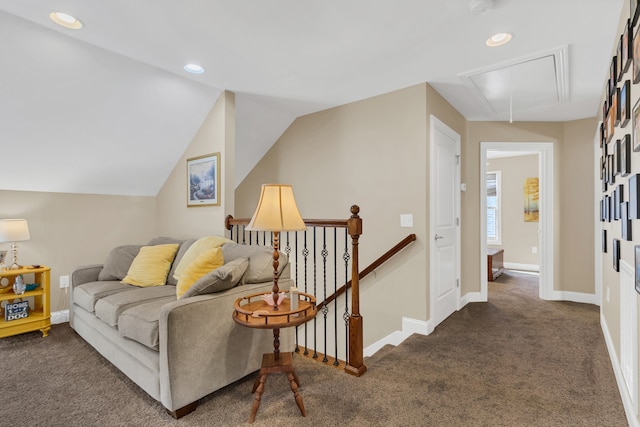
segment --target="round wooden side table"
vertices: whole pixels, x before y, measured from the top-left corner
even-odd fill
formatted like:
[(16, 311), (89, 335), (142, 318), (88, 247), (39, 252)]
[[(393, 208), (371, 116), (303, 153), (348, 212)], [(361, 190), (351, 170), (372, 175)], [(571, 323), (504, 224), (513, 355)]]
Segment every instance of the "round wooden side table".
[(265, 329), (272, 329), (274, 340), (274, 352), (263, 355), (260, 373), (253, 386), (252, 393), (255, 393), (249, 423), (253, 423), (260, 405), (261, 398), (264, 391), (264, 386), (268, 373), (286, 373), (297, 405), (302, 415), (306, 417), (306, 412), (302, 398), (298, 390), (300, 382), (293, 368), (292, 361), (292, 354), (288, 352), (281, 354), (279, 348), (280, 344), (279, 337), (280, 329), (301, 325), (314, 318), (317, 313), (316, 301), (314, 295), (298, 292), (298, 307), (292, 310), (289, 297), (285, 298), (275, 309), (262, 299), (263, 293), (251, 295), (237, 299), (234, 304), (233, 319), (241, 325), (252, 328)]

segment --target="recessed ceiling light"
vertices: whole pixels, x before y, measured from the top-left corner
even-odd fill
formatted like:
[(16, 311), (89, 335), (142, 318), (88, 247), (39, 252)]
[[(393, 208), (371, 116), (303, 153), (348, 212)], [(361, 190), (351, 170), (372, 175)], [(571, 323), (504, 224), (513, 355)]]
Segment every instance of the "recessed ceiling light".
[(73, 29), (79, 29), (83, 27), (82, 22), (73, 16), (62, 12), (51, 12), (49, 16), (55, 23), (66, 28)]
[(485, 43), (487, 46), (494, 47), (501, 46), (508, 43), (512, 38), (512, 34), (508, 33), (497, 33), (490, 37)]
[(201, 74), (205, 72), (205, 70), (202, 66), (195, 64), (188, 64), (184, 66), (184, 70), (190, 73), (195, 74)]

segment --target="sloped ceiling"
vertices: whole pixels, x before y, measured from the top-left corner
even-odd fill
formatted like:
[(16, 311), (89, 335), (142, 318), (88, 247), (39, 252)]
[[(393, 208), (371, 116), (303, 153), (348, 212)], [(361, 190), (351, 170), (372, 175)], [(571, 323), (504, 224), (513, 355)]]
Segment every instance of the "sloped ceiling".
[[(462, 77), (478, 70), (498, 69), (516, 59), (563, 47), (567, 48), (568, 100), (513, 103), (513, 120), (564, 121), (596, 116), (624, 2), (620, 0), (497, 0), (484, 14), (471, 13), (467, 0), (349, 0), (327, 0), (311, 2), (284, 0), (168, 1), (0, 0), (0, 145), (1, 149), (0, 189), (139, 195), (156, 195), (223, 89), (236, 92), (236, 185), (240, 182), (293, 120), (299, 116), (427, 81), (469, 120), (508, 120), (509, 112), (488, 110)], [(48, 14), (56, 9), (78, 16), (86, 26), (77, 32), (61, 28), (48, 19)], [(483, 44), (492, 33), (509, 31), (515, 35), (510, 45), (490, 49)], [(181, 67), (188, 62), (200, 63), (208, 72), (195, 76), (186, 74)], [(527, 77), (535, 87), (536, 72)]]

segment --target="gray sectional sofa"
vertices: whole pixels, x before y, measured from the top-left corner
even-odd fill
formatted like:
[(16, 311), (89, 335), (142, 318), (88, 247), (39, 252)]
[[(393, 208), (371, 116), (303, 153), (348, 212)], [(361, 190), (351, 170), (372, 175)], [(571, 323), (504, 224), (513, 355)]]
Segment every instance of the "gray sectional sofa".
[[(250, 293), (270, 293), (273, 283), (272, 249), (264, 246), (241, 245), (231, 242), (223, 244), (224, 266), (198, 280), (198, 291), (184, 294), (180, 299), (176, 297), (176, 281), (174, 272), (181, 259), (196, 240), (179, 240), (167, 238), (155, 238), (146, 245), (127, 245), (114, 248), (104, 264), (77, 267), (71, 274), (70, 305), (70, 326), (87, 342), (152, 397), (162, 403), (170, 414), (178, 418), (194, 410), (201, 398), (259, 369), (262, 355), (273, 351), (273, 337), (270, 330), (246, 328), (235, 323), (232, 318), (234, 300)], [(121, 283), (141, 247), (175, 243), (179, 245), (164, 286), (139, 287)], [(282, 290), (293, 286), (286, 254), (280, 253), (279, 283)], [(292, 330), (283, 330), (281, 334), (281, 351), (292, 350)]]

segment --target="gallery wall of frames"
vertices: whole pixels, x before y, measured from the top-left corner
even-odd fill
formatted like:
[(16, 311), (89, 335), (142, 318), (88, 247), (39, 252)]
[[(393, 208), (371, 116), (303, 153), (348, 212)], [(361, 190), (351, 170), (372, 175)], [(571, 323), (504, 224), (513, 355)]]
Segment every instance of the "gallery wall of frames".
[[(600, 177), (603, 195), (600, 204), (600, 221), (611, 225), (602, 228), (602, 252), (611, 253), (614, 271), (620, 271), (621, 241), (633, 241), (632, 219), (640, 219), (640, 174), (631, 171), (640, 169), (640, 157), (631, 154), (640, 151), (640, 98), (632, 100), (632, 88), (640, 84), (640, 33), (638, 0), (630, 0), (630, 14), (619, 40), (616, 55), (612, 58), (608, 80), (605, 89), (606, 95), (602, 110), (602, 119), (599, 130), (599, 137), (602, 154), (600, 158)], [(634, 251), (636, 278), (636, 291), (640, 294), (640, 245), (635, 245)], [(614, 228), (619, 228), (619, 232), (614, 232)], [(611, 236), (607, 236), (609, 228)], [(639, 162), (636, 166), (631, 163)]]

